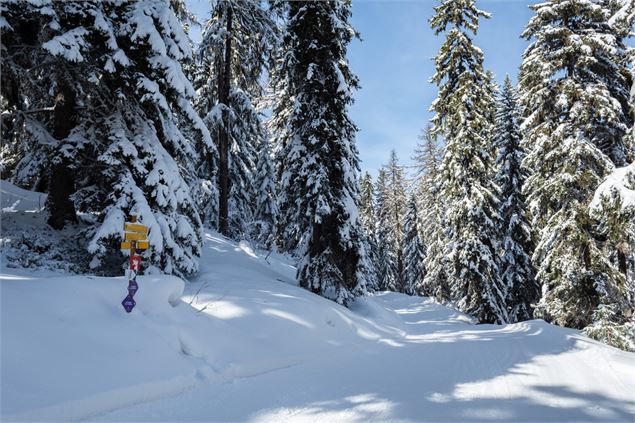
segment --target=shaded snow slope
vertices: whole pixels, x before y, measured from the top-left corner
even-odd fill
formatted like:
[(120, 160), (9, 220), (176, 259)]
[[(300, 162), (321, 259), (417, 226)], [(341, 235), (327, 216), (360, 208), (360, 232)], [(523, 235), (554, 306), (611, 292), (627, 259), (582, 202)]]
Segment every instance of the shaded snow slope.
[(140, 276), (137, 306), (129, 316), (119, 304), (127, 292), (125, 279), (72, 276), (3, 268), (1, 277), (2, 359), (1, 420), (196, 421), (475, 421), (484, 420), (553, 421), (634, 421), (635, 356), (592, 341), (576, 331), (555, 327), (538, 320), (505, 326), (474, 325), (467, 316), (423, 298), (386, 292), (360, 299), (349, 310), (294, 286), (294, 269), (285, 257), (253, 250), (247, 243), (233, 243), (213, 232), (207, 232), (200, 275), (189, 283), (167, 276)]
[(0, 202), (2, 210), (6, 212), (13, 211), (38, 211), (43, 208), (46, 200), (46, 194), (25, 190), (14, 185), (4, 180), (0, 180)]
[(0, 180), (0, 243), (0, 262), (3, 267), (18, 268), (30, 268), (34, 270), (40, 270), (45, 269), (78, 273), (88, 267), (81, 264), (86, 259), (85, 240), (83, 236), (77, 236), (78, 232), (87, 229), (83, 223), (69, 224), (61, 231), (54, 230), (46, 223), (48, 215), (44, 210), (47, 194), (22, 189), (4, 180)]

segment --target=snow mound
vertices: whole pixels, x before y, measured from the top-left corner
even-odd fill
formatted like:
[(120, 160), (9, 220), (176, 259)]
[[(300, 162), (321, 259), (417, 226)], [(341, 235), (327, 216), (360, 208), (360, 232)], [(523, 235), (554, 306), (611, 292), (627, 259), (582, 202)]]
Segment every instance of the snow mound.
[(87, 269), (87, 256), (85, 247), (86, 243), (85, 238), (76, 234), (87, 228), (83, 223), (69, 224), (61, 231), (55, 230), (48, 225), (46, 213), (30, 211), (17, 211), (12, 209), (8, 211), (4, 209), (0, 215), (1, 224), (0, 239), (0, 252), (3, 266), (14, 268), (30, 268), (36, 270), (44, 269), (74, 273), (81, 273)]
[(182, 279), (166, 276), (137, 278), (140, 288), (135, 297), (138, 306), (128, 315), (120, 304), (127, 293), (127, 281), (123, 278), (106, 278), (79, 276), (40, 278), (2, 274), (2, 410), (3, 415), (12, 420), (74, 420), (90, 414), (181, 391), (196, 382), (196, 366), (184, 358), (184, 347), (179, 335), (187, 330), (176, 322), (173, 310), (179, 304), (184, 285)]
[(46, 194), (25, 190), (18, 187), (4, 180), (0, 180), (0, 204), (3, 211), (38, 211), (43, 209), (46, 199)]

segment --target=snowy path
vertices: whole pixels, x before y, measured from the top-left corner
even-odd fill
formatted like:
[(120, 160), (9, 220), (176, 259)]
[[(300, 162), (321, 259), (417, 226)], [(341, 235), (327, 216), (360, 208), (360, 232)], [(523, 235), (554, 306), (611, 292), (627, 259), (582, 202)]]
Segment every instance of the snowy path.
[(466, 316), (425, 299), (393, 294), (381, 294), (359, 302), (350, 312), (278, 280), (294, 276), (281, 259), (270, 259), (270, 265), (262, 265), (262, 258), (243, 245), (235, 246), (217, 237), (208, 236), (208, 245), (215, 253), (208, 256), (201, 275), (188, 291), (195, 292), (206, 284), (199, 294), (199, 306), (206, 303), (205, 298), (220, 298), (204, 311), (229, 323), (235, 331), (252, 338), (263, 347), (273, 347), (273, 358), (263, 351), (241, 351), (263, 367), (249, 369), (236, 365), (215, 375), (212, 380), (175, 397), (138, 405), (101, 416), (96, 420), (107, 421), (163, 420), (168, 421), (343, 421), (471, 421), (488, 420), (511, 421), (634, 421), (635, 356), (602, 346), (571, 331), (535, 321), (506, 326), (472, 325)]
[(294, 270), (282, 256), (254, 251), (245, 243), (233, 243), (211, 232), (207, 236), (200, 276), (185, 286), (176, 278), (142, 276), (136, 310), (127, 316), (119, 304), (126, 288), (124, 279), (55, 275), (3, 268), (2, 276), (2, 420), (187, 421), (323, 421), (327, 422), (376, 421), (634, 421), (635, 354), (622, 352), (590, 340), (577, 332), (534, 321), (505, 326), (473, 325), (467, 316), (426, 299), (385, 292), (359, 300), (348, 310), (293, 285)]
[(603, 363), (605, 357), (588, 355), (583, 344), (577, 347), (559, 331), (549, 332), (550, 327), (538, 322), (497, 329), (464, 329), (462, 322), (452, 321), (418, 324), (416, 321), (439, 317), (437, 306), (418, 302), (405, 303), (402, 298), (381, 300), (382, 305), (396, 308), (406, 323), (412, 323), (412, 330), (366, 348), (344, 348), (340, 353), (314, 359), (305, 363), (252, 377), (233, 379), (225, 383), (204, 385), (173, 398), (139, 405), (103, 416), (97, 420), (108, 421), (157, 420), (172, 421), (188, 420), (193, 421), (219, 420), (224, 421), (369, 421), (376, 420), (405, 421), (440, 420), (451, 421), (510, 420), (533, 421), (633, 421), (633, 404), (632, 357), (623, 358), (630, 361), (630, 376)]

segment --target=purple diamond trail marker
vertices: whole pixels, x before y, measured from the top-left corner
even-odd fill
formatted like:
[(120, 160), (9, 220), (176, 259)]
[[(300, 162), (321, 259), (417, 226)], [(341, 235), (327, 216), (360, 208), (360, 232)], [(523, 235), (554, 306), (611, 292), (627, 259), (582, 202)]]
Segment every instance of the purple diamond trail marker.
[(135, 307), (136, 303), (130, 294), (122, 301), (122, 305), (128, 314), (129, 313), (130, 313), (134, 307)]
[(132, 279), (134, 280), (129, 280), (128, 291), (130, 296), (133, 297), (138, 290), (138, 285), (136, 281), (137, 280)]

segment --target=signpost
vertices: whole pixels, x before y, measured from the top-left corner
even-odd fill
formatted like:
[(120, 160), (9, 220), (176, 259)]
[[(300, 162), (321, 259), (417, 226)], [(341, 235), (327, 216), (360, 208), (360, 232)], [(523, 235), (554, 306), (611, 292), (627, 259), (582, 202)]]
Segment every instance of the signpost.
[(123, 250), (129, 250), (130, 254), (130, 262), (128, 274), (129, 283), (128, 286), (128, 294), (122, 302), (122, 305), (129, 314), (136, 305), (134, 297), (139, 288), (136, 279), (136, 277), (141, 267), (141, 256), (136, 253), (141, 250), (149, 249), (149, 243), (147, 237), (149, 230), (147, 226), (137, 223), (136, 216), (130, 215), (130, 222), (126, 222), (124, 226), (125, 233), (124, 238), (120, 248)]

